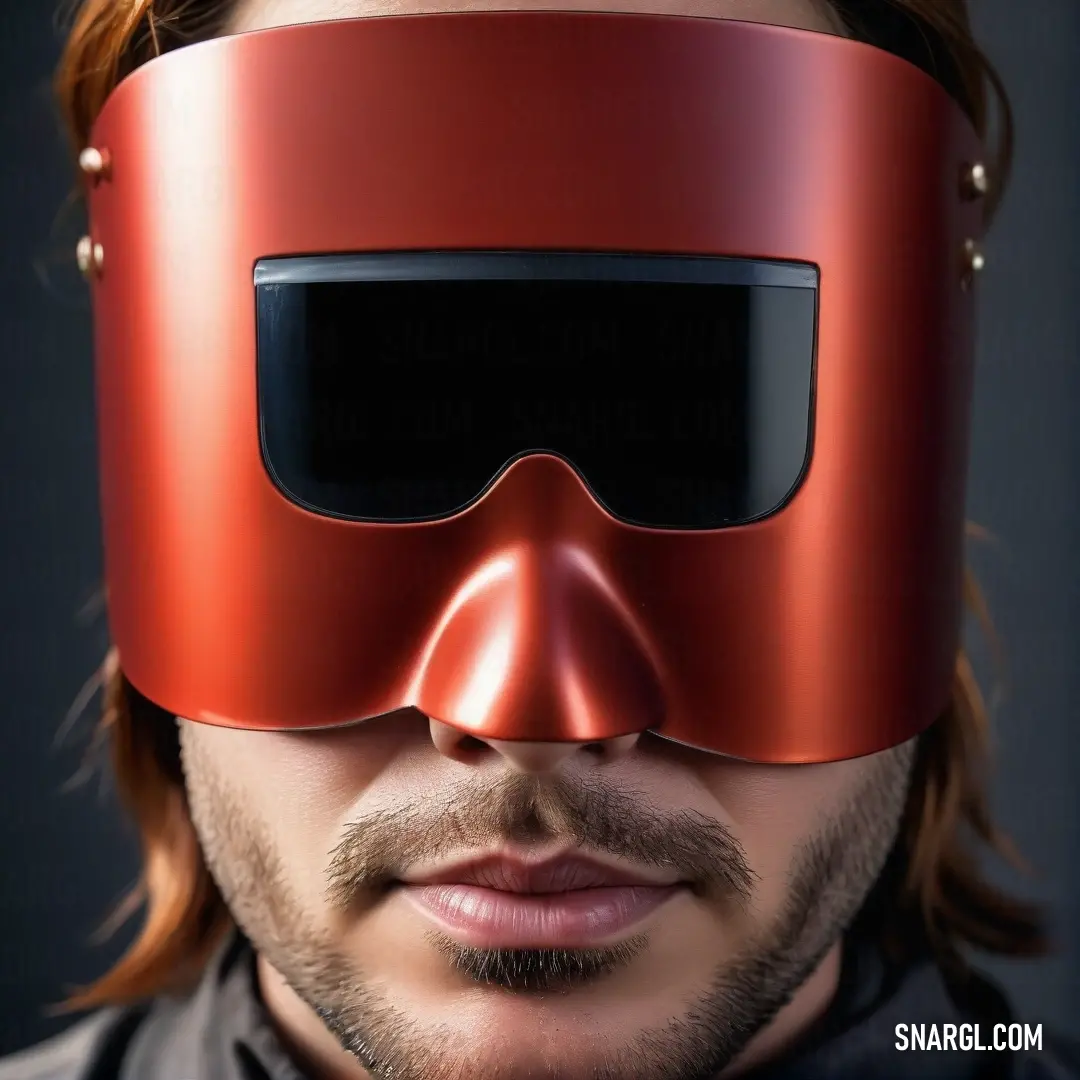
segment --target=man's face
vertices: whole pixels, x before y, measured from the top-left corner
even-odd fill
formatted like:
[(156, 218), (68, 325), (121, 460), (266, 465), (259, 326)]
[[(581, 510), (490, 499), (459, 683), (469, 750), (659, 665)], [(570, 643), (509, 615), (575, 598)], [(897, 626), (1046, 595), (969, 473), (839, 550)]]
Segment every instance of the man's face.
[[(708, 1080), (800, 1010), (808, 988), (835, 975), (836, 944), (882, 867), (903, 808), (913, 744), (863, 759), (826, 765), (769, 767), (736, 762), (645, 736), (586, 746), (480, 742), (409, 711), (333, 732), (273, 733), (234, 731), (180, 721), (189, 803), (207, 861), (238, 923), (260, 954), (263, 991), (275, 1012), (340, 1043), (342, 1064), (359, 1061), (373, 1076), (417, 1080), (509, 1080), (521, 1076), (626, 1080)], [(471, 0), (423, 5), (410, 0), (245, 0), (231, 31), (334, 18), (427, 11), (547, 7), (659, 12), (744, 19), (837, 33), (829, 12), (808, 0), (624, 0), (620, 3)], [(600, 865), (592, 868), (551, 863), (575, 854)], [(490, 856), (506, 863), (462, 868)]]

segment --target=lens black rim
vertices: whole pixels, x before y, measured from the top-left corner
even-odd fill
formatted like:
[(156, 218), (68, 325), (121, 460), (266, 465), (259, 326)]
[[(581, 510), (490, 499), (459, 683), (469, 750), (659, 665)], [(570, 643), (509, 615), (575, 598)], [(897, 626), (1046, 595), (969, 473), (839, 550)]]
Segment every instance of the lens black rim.
[[(265, 257), (256, 261), (253, 272), (256, 336), (256, 403), (262, 464), (275, 485), (292, 503), (319, 516), (357, 523), (390, 526), (439, 522), (454, 518), (479, 502), (517, 460), (539, 454), (558, 458), (568, 464), (603, 510), (620, 523), (645, 530), (696, 533), (720, 531), (768, 519), (784, 510), (802, 485), (812, 459), (815, 437), (818, 325), (820, 301), (820, 269), (815, 264), (779, 260), (659, 254), (504, 250), (450, 251), (355, 253)], [(784, 498), (765, 512), (716, 525), (700, 526), (645, 524), (620, 515), (607, 505), (575, 464), (566, 455), (550, 449), (525, 449), (509, 458), (474, 497), (450, 511), (427, 516), (384, 518), (347, 514), (311, 502), (293, 491), (274, 466), (267, 440), (260, 355), (259, 288), (263, 286), (330, 283), (453, 280), (492, 281), (517, 279), (593, 281), (640, 283), (656, 282), (812, 289), (815, 295), (809, 382), (806, 448), (801, 466)]]

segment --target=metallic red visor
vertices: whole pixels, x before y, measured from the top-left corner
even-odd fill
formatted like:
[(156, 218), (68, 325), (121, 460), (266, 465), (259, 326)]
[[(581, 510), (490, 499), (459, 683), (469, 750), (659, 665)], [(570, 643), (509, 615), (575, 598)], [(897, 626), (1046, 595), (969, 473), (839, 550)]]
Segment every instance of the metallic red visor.
[(107, 165), (91, 192), (102, 490), (110, 622), (127, 678), (157, 705), (193, 720), (254, 730), (340, 726), (409, 707), (482, 738), (592, 741), (644, 730), (703, 749), (765, 763), (831, 761), (893, 746), (925, 729), (947, 702), (957, 649), (974, 305), (965, 255), (980, 235), (982, 209), (965, 180), (981, 151), (968, 118), (942, 87), (912, 64), (870, 46), (822, 34), (726, 20), (598, 13), (496, 12), (357, 19), (260, 31), (181, 48), (132, 73), (108, 100), (92, 139)]

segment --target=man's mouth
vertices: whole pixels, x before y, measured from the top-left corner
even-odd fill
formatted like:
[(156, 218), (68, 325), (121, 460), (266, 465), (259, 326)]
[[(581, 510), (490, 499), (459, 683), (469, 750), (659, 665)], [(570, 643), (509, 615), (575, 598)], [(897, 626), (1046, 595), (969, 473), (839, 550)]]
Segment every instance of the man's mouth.
[(585, 948), (614, 943), (661, 906), (687, 890), (688, 885), (672, 876), (652, 875), (570, 854), (538, 862), (502, 855), (484, 857), (427, 871), (418, 870), (404, 876), (395, 890), (437, 927), (462, 944), (479, 948)]

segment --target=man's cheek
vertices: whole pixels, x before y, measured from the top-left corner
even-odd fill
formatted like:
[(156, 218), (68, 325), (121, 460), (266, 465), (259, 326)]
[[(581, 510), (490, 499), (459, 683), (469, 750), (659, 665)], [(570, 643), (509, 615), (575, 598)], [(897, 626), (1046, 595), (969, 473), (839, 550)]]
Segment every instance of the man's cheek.
[(779, 827), (775, 821), (758, 821), (752, 827), (739, 830), (739, 838), (746, 853), (748, 863), (755, 876), (751, 906), (752, 913), (756, 921), (766, 920), (778, 913), (788, 895), (798, 852), (810, 837), (813, 819), (808, 816), (803, 820), (799, 829)]
[(309, 910), (313, 911), (324, 905), (326, 874), (329, 846), (325, 839), (306, 829), (300, 828), (295, 824), (268, 823), (267, 835), (274, 849), (277, 860), (277, 871), (289, 892)]
[(794, 765), (773, 767), (753, 766), (740, 763), (706, 773), (706, 783), (711, 793), (739, 827), (748, 829), (777, 831), (794, 835), (807, 828), (809, 822), (842, 805), (846, 794), (859, 785), (863, 765), (855, 762), (840, 762), (823, 765)]

